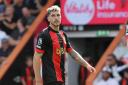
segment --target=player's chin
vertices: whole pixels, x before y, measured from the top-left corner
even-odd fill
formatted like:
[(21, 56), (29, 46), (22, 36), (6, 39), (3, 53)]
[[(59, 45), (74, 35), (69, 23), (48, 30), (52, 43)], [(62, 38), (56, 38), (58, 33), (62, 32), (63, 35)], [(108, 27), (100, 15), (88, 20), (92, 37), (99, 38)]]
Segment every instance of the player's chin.
[(57, 24), (53, 24), (56, 26), (60, 26), (60, 23), (55, 23)]

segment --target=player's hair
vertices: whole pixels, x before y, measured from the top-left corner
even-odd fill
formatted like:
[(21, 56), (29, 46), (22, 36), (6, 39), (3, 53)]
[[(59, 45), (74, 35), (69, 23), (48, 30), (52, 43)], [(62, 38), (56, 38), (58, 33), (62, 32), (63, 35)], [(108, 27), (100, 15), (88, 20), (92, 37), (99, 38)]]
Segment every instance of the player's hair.
[(47, 16), (48, 16), (52, 13), (50, 12), (56, 11), (60, 11), (60, 7), (56, 5), (52, 6), (48, 8), (47, 9)]

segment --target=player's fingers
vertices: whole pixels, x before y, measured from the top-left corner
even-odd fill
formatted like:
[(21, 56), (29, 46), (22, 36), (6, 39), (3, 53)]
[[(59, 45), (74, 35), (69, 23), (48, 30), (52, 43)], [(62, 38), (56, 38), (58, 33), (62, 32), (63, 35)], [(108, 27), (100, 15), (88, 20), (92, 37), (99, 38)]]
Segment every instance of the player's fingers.
[(95, 68), (91, 68), (91, 71), (89, 72), (96, 72)]
[(90, 70), (91, 74), (93, 71), (93, 69), (91, 67)]
[(96, 71), (96, 69), (94, 67), (93, 70), (94, 74)]
[(92, 73), (92, 69), (90, 69), (91, 74)]

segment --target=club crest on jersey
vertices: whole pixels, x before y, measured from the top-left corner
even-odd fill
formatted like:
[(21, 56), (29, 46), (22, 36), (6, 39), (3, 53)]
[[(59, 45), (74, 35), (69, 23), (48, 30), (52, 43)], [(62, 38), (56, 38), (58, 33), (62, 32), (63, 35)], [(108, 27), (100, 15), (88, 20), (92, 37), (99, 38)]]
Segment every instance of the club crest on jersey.
[(57, 48), (56, 50), (56, 54), (60, 56), (63, 54), (64, 54), (64, 48)]

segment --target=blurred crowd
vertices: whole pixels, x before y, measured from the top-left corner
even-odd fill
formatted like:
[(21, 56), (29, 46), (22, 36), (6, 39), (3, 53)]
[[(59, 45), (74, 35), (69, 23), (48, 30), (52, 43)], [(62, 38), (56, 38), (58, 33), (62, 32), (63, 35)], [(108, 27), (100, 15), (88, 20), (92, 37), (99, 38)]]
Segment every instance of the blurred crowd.
[(100, 73), (96, 79), (94, 83), (94, 85), (128, 85), (128, 49), (126, 45), (125, 36), (124, 38), (123, 36), (121, 41), (115, 49), (113, 53), (109, 55), (108, 55), (107, 59), (105, 63), (105, 65)]
[[(121, 40), (116, 47), (112, 53), (112, 54), (107, 55), (107, 58), (105, 64), (103, 68), (98, 75), (93, 83), (93, 85), (128, 85), (128, 49), (126, 41), (126, 37), (124, 35), (121, 39)], [(86, 80), (90, 74), (90, 73), (87, 69), (82, 66), (80, 66), (78, 80), (78, 85), (85, 85), (86, 81)], [(96, 65), (95, 58), (94, 58), (91, 56), (87, 55), (87, 52), (84, 56), (83, 54), (84, 59), (89, 62), (92, 66), (95, 66)]]
[[(42, 7), (47, 3), (47, 0), (0, 0), (0, 67), (5, 63), (6, 59), (19, 42), (22, 37), (29, 28), (32, 23), (36, 17), (40, 12)], [(26, 52), (20, 56), (25, 57), (24, 60), (26, 60), (21, 62), (25, 64), (23, 71), (25, 71), (20, 73), (23, 75), (21, 75), (19, 80), (17, 76), (13, 78), (12, 78), (15, 83), (15, 84), (13, 82), (13, 85), (18, 84), (19, 85), (33, 85), (32, 80), (33, 82), (34, 76), (32, 68), (32, 54), (31, 49), (32, 48), (26, 49), (25, 47), (26, 51), (31, 51), (29, 52), (30, 53)], [(31, 48), (33, 46), (33, 44), (31, 44)], [(31, 42), (33, 43), (33, 41)]]
[(32, 23), (35, 18), (39, 13), (41, 9), (42, 5), (46, 3), (46, 0), (0, 0), (0, 63), (2, 63), (2, 61), (6, 59), (6, 58), (14, 47), (17, 45), (20, 39), (23, 35), (29, 28), (29, 27)]

